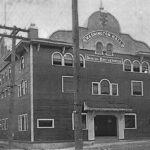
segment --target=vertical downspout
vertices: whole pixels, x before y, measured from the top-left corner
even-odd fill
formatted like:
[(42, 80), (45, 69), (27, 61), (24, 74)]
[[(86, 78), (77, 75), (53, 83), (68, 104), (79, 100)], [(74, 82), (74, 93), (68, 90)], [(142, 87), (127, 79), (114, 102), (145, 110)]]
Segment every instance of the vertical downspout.
[(34, 142), (34, 123), (33, 108), (33, 46), (34, 45), (30, 44), (30, 100), (31, 104), (30, 102), (31, 116), (31, 142)]

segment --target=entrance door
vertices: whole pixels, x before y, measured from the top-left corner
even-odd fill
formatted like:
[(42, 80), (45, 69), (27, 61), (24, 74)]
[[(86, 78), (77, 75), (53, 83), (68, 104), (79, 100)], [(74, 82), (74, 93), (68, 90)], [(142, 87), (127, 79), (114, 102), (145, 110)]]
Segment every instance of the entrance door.
[(117, 136), (117, 125), (116, 121), (117, 123), (116, 119), (117, 120), (115, 116), (107, 115), (98, 115), (94, 118), (95, 132), (95, 136)]

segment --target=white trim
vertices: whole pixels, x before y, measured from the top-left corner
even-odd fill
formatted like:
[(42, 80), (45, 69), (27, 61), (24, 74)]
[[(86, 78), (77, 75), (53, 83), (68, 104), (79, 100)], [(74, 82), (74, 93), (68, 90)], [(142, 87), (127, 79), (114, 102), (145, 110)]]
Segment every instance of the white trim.
[[(51, 56), (51, 59), (52, 65), (61, 66), (63, 66), (64, 62), (64, 58), (62, 54), (59, 52), (53, 52)], [(53, 58), (54, 54), (60, 54), (61, 56), (61, 65), (59, 65), (53, 64)]]
[[(100, 82), (92, 82), (92, 95), (100, 95)], [(93, 84), (97, 84), (98, 86), (98, 94), (94, 94), (93, 91)]]
[(137, 115), (134, 113), (125, 113), (124, 116), (124, 121), (125, 119), (125, 115), (131, 115), (135, 116), (135, 128), (126, 128), (125, 125), (125, 120), (124, 123), (124, 129), (137, 129)]
[[(81, 54), (78, 55), (83, 58), (83, 67), (81, 68), (85, 68), (85, 59), (83, 55)], [(79, 59), (80, 61), (80, 58)]]
[(142, 72), (143, 68), (143, 64), (146, 63), (148, 66), (148, 72), (146, 73), (150, 73), (149, 67), (150, 69), (149, 64), (149, 63), (145, 61), (143, 61), (141, 65), (141, 72), (144, 73), (146, 72)]
[(74, 59), (73, 54), (69, 53), (65, 53), (64, 56), (64, 62), (63, 66), (67, 66), (65, 64), (65, 57), (66, 55), (70, 55), (72, 58), (72, 66), (69, 67), (73, 67), (74, 65)]
[[(102, 79), (100, 82), (100, 95), (111, 95), (111, 84), (109, 80), (107, 79)], [(107, 80), (109, 84), (109, 94), (101, 94), (101, 83), (103, 80)]]
[[(37, 128), (54, 128), (54, 119), (37, 119)], [(43, 121), (41, 120), (46, 121), (52, 121), (52, 126), (50, 127), (51, 126), (47, 127), (39, 127), (39, 121)]]
[[(114, 50), (114, 44), (111, 42), (107, 42), (106, 45), (106, 56), (114, 56), (113, 52)], [(112, 55), (108, 55), (107, 52), (107, 46), (108, 44), (112, 44), (113, 49), (112, 50)]]
[[(133, 72), (133, 66), (132, 62), (128, 59), (125, 59), (123, 62), (123, 71), (126, 72)], [(131, 65), (131, 71), (125, 71), (125, 62), (128, 61), (129, 61)]]
[[(143, 96), (143, 81), (139, 81), (131, 80), (131, 95), (134, 96)], [(141, 88), (142, 92), (141, 90), (142, 94), (140, 95), (133, 95), (133, 83), (135, 83), (136, 82), (140, 82), (142, 87), (141, 86), (142, 90)]]
[[(141, 73), (142, 72), (141, 69), (141, 65), (139, 61), (138, 60), (134, 60), (133, 63), (132, 72), (137, 73)], [(135, 72), (134, 69), (134, 64), (136, 61), (139, 65), (139, 72)]]
[[(75, 111), (73, 111), (72, 114), (72, 130), (74, 130), (74, 115)], [(84, 129), (81, 130), (88, 130), (87, 125), (87, 113), (81, 113), (81, 115), (86, 115), (86, 128)]]
[[(112, 97), (113, 96), (118, 96), (119, 95), (118, 84), (119, 83), (111, 83), (111, 89), (110, 89)], [(116, 85), (117, 87), (117, 95), (113, 95), (113, 91), (112, 93), (113, 90), (112, 85)]]
[[(103, 55), (103, 53), (104, 45), (105, 45), (103, 41), (98, 41), (100, 40), (96, 41), (95, 46), (95, 54)], [(97, 48), (97, 43), (102, 43), (103, 47), (102, 49), (102, 53), (97, 53), (96, 50), (97, 52), (96, 46)]]
[[(73, 78), (73, 76), (62, 76), (62, 93), (64, 93), (64, 78)], [(67, 93), (71, 93), (73, 92), (69, 92)]]
[[(28, 115), (26, 114), (21, 114), (23, 115), (18, 115), (18, 131), (24, 131), (28, 131)], [(24, 122), (23, 127), (24, 125), (24, 130), (22, 128), (22, 118), (24, 118)]]
[(34, 116), (34, 112), (33, 108), (34, 110), (33, 103), (33, 46), (34, 45), (30, 44), (30, 107), (31, 111), (30, 109), (31, 113), (31, 142), (34, 142), (34, 117), (33, 114)]

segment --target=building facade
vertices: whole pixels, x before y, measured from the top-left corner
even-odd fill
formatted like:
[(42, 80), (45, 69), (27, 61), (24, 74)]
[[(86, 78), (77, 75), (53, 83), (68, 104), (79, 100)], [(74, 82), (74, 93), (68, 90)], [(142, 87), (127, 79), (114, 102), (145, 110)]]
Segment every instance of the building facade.
[[(79, 78), (80, 82), (79, 94), (82, 101), (83, 111), (82, 115), (83, 131), (83, 139), (90, 141), (96, 140), (97, 137), (110, 136), (114, 136), (118, 139), (126, 139), (150, 137), (150, 115), (149, 111), (150, 107), (150, 49), (148, 45), (142, 42), (134, 40), (130, 35), (121, 33), (119, 22), (114, 16), (104, 10), (100, 10), (92, 14), (88, 19), (87, 27), (79, 27), (80, 43), (80, 74)], [(14, 112), (14, 140), (36, 142), (66, 142), (74, 140), (74, 110), (73, 91), (73, 67), (72, 31), (65, 31), (61, 30), (54, 33), (47, 39), (43, 39), (36, 37), (39, 30), (35, 29), (30, 41), (21, 41), (17, 44), (16, 49), (15, 82), (15, 89)], [(0, 123), (1, 121), (0, 136), (1, 140), (8, 138), (9, 100), (11, 100), (10, 86), (10, 73), (11, 75), (10, 61), (11, 51), (8, 55), (1, 53), (0, 63), (1, 61), (0, 98)], [(0, 48), (2, 52), (3, 47)]]

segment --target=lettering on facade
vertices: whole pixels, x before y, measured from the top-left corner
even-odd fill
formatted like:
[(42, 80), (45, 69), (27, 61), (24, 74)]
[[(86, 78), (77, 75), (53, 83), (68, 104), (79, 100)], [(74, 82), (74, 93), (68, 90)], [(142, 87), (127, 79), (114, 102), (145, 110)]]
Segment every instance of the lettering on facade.
[(118, 64), (122, 64), (123, 62), (124, 61), (120, 58), (114, 57), (103, 56), (91, 55), (86, 55), (85, 59), (86, 61), (99, 62), (107, 63)]
[(125, 45), (123, 41), (116, 35), (113, 33), (107, 31), (99, 30), (98, 31), (94, 31), (89, 33), (83, 37), (83, 41), (86, 42), (87, 42), (93, 38), (93, 37), (98, 36), (104, 36), (110, 38), (114, 40), (123, 48)]

